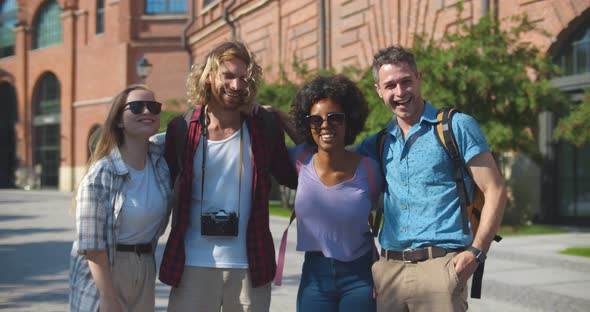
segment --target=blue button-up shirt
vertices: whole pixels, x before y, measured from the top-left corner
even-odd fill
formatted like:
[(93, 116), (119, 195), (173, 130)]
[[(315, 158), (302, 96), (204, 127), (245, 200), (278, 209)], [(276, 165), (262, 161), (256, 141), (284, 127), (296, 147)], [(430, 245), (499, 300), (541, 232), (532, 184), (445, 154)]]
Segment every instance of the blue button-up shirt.
[[(453, 165), (450, 158), (444, 150), (436, 135), (437, 114), (438, 110), (425, 101), (425, 108), (419, 122), (413, 126), (404, 138), (394, 116), (388, 124), (383, 151), (383, 164), (387, 185), (384, 197), (384, 223), (378, 239), (382, 247), (391, 250), (400, 250), (428, 246), (436, 246), (448, 248), (457, 248), (470, 244), (473, 238), (471, 233), (464, 235), (462, 229), (460, 203), (452, 171)], [(475, 120), (467, 115), (458, 113), (453, 116), (452, 127), (461, 155), (465, 163), (478, 154), (489, 151), (483, 132)], [(378, 154), (377, 139), (375, 134), (364, 140), (357, 148), (360, 153), (376, 159)], [(473, 181), (464, 167), (463, 169), (469, 196), (472, 196)]]

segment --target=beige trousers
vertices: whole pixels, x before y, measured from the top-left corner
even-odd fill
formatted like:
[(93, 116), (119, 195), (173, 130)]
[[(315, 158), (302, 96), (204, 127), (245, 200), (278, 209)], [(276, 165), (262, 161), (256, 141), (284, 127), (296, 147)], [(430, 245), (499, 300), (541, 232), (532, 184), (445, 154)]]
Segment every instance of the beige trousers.
[(113, 281), (119, 303), (124, 307), (124, 311), (133, 312), (155, 311), (155, 288), (156, 268), (154, 254), (137, 254), (133, 252), (116, 252), (112, 273)]
[(270, 307), (271, 287), (270, 283), (260, 287), (252, 288), (248, 271), (247, 269), (228, 269), (185, 266), (184, 271), (179, 286), (171, 289), (168, 310), (170, 312), (183, 312), (187, 311), (204, 312), (268, 312)]
[(415, 263), (408, 263), (396, 260), (387, 260), (382, 257), (373, 265), (372, 270), (377, 296), (377, 312), (404, 311), (467, 311), (467, 290), (465, 285), (459, 286), (459, 281), (454, 267), (453, 258), (457, 253), (450, 253), (446, 256)]

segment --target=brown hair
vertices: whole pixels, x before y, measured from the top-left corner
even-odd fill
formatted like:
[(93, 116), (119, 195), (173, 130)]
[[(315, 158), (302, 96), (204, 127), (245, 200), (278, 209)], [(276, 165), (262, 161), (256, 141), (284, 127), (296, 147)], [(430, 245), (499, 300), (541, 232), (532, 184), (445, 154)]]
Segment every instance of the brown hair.
[(414, 56), (410, 51), (406, 50), (400, 46), (389, 46), (391, 47), (384, 48), (378, 51), (374, 56), (372, 67), (372, 73), (375, 83), (379, 84), (379, 71), (382, 66), (388, 64), (394, 65), (398, 65), (405, 63), (410, 66), (411, 70), (417, 75), (417, 67)]

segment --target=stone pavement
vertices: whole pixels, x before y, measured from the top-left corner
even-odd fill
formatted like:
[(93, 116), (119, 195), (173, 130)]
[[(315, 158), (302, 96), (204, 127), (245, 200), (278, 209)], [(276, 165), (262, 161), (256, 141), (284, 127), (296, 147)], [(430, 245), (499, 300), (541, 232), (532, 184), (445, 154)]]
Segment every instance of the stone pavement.
[[(69, 253), (74, 235), (74, 218), (67, 213), (72, 204), (71, 194), (52, 191), (34, 191), (0, 190), (0, 276), (0, 311), (67, 311)], [(469, 300), (470, 311), (590, 311), (590, 259), (557, 254), (560, 250), (573, 246), (590, 246), (590, 230), (579, 229), (571, 233), (520, 237), (507, 237), (499, 244), (495, 244), (489, 254), (483, 283), (482, 300)], [(295, 300), (303, 255), (295, 250), (296, 225), (291, 225), (283, 286), (273, 288), (271, 310), (285, 312), (295, 311)], [(157, 311), (165, 311), (170, 287), (157, 283)], [(287, 219), (272, 217), (271, 226), (276, 246), (287, 223)], [(164, 239), (162, 239), (156, 255), (161, 258)]]

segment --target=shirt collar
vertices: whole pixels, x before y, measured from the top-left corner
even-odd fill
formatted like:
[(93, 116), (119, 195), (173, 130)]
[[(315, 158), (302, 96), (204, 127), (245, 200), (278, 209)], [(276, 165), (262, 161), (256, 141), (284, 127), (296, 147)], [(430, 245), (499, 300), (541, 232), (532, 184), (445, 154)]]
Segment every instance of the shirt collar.
[(431, 123), (437, 123), (437, 117), (438, 109), (432, 106), (429, 102), (425, 100), (425, 107), (423, 113), (421, 117), (420, 122), (421, 123), (424, 121)]
[(128, 174), (128, 169), (125, 163), (122, 158), (120, 151), (118, 147), (114, 147), (111, 152), (109, 156), (111, 162), (113, 166), (115, 174), (120, 175), (124, 175)]
[[(438, 109), (432, 106), (429, 102), (425, 100), (424, 109), (419, 121), (419, 124), (426, 122), (433, 124), (437, 123), (437, 117)], [(388, 133), (395, 135), (399, 134), (400, 129), (397, 126), (397, 120), (395, 114), (388, 123), (386, 127)]]
[[(164, 152), (165, 137), (165, 133), (158, 133), (149, 138), (148, 149), (148, 154), (150, 161), (151, 159), (152, 164), (156, 164), (161, 157), (160, 157)], [(125, 175), (129, 172), (128, 168), (126, 164), (123, 160), (120, 151), (118, 147), (114, 147), (109, 156), (110, 160), (113, 165), (115, 174), (120, 175)]]

